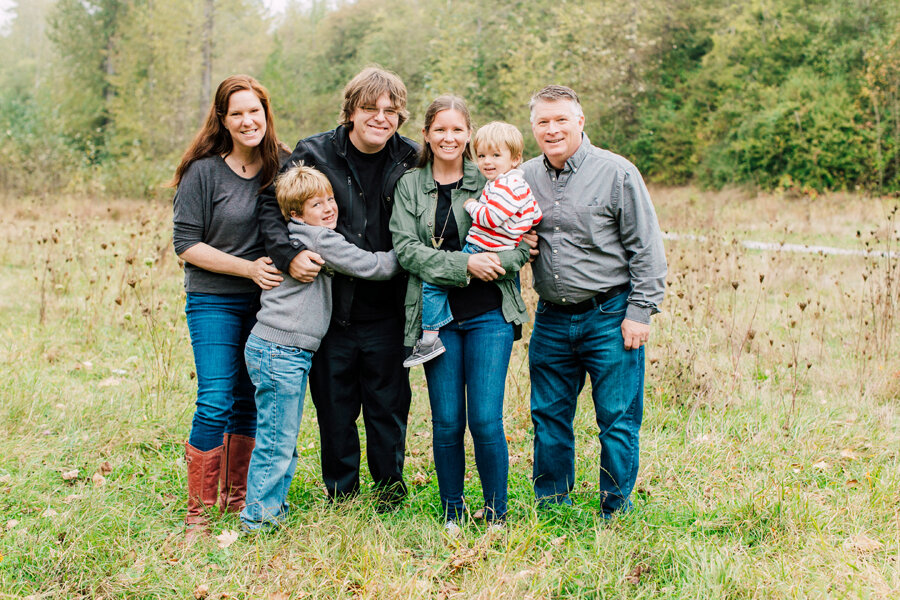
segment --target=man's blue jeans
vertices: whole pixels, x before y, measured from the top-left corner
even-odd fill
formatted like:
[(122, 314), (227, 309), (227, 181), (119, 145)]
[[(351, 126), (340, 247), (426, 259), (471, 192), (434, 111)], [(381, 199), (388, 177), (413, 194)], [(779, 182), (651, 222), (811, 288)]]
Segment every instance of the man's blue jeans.
[(434, 458), (442, 504), (447, 519), (460, 519), (466, 511), (463, 496), (465, 463), (464, 436), (467, 420), (474, 444), (475, 459), (482, 485), (486, 520), (504, 519), (507, 510), (508, 450), (503, 423), (503, 403), (507, 370), (513, 342), (513, 328), (504, 318), (499, 308), (463, 321), (452, 321), (441, 330), (441, 337), (447, 352), (424, 364), (432, 413)]
[[(422, 290), (423, 303), (422, 312), (422, 329), (429, 331), (436, 331), (453, 320), (451, 309), (449, 303), (447, 288), (422, 281)], [(466, 243), (463, 247), (462, 252), (468, 254), (475, 254), (486, 252), (486, 250), (471, 243)]]
[(256, 387), (256, 405), (258, 413), (258, 425), (256, 441), (248, 471), (246, 505), (240, 516), (243, 526), (251, 530), (278, 524), (283, 520), (288, 510), (287, 496), (298, 460), (297, 445), (309, 370), (313, 353), (297, 347), (274, 344), (251, 334), (246, 344), (245, 357), (250, 377)]
[(245, 341), (256, 322), (256, 314), (260, 307), (259, 293), (237, 294), (211, 294), (191, 292), (187, 294), (185, 309), (194, 355), (198, 387), (195, 412), (188, 442), (200, 451), (207, 451), (222, 445), (224, 432), (255, 438), (256, 424), (256, 411), (253, 386), (248, 376), (243, 357)]
[(609, 516), (616, 510), (630, 507), (629, 497), (636, 479), (639, 460), (639, 434), (643, 410), (644, 349), (625, 350), (621, 330), (627, 304), (627, 292), (608, 299), (602, 306), (581, 314), (565, 314), (540, 300), (529, 346), (532, 418), (535, 429), (533, 480), (536, 497), (541, 503), (570, 503), (569, 494), (574, 488), (574, 436), (573, 427), (577, 398), (584, 384), (586, 374), (590, 376), (593, 400), (602, 448), (599, 482), (604, 516)]

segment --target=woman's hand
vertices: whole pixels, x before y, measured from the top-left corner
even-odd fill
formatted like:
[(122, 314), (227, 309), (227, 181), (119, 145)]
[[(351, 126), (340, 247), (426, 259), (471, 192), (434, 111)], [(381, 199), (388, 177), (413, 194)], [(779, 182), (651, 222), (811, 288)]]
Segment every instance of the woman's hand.
[(467, 270), (473, 276), (483, 281), (493, 281), (507, 272), (501, 266), (499, 258), (493, 253), (487, 252), (470, 255), (467, 264)]
[(271, 258), (266, 256), (256, 259), (255, 261), (249, 262), (248, 267), (247, 277), (251, 279), (263, 290), (269, 290), (279, 285), (283, 278), (280, 274), (281, 272), (274, 266)]

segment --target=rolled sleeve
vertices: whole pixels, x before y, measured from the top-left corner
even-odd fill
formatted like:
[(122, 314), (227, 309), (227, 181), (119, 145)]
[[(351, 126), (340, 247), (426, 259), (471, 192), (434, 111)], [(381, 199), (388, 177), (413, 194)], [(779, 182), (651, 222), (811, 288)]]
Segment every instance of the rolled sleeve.
[(627, 318), (644, 323), (649, 323), (651, 315), (657, 313), (664, 296), (667, 266), (662, 238), (654, 208), (647, 189), (642, 178), (635, 168), (625, 170), (622, 184), (621, 205), (619, 209), (619, 222), (621, 241), (627, 253), (632, 289), (626, 314)]
[(190, 166), (180, 181), (173, 200), (173, 247), (178, 256), (193, 246), (204, 241), (206, 226), (210, 209), (208, 198), (208, 194), (204, 193), (204, 183), (198, 169), (195, 164)]

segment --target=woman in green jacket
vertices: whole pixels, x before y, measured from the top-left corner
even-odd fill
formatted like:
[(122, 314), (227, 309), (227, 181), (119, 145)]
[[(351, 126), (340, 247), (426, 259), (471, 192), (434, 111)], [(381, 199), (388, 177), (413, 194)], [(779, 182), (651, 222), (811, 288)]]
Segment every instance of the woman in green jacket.
[(465, 101), (455, 96), (440, 96), (427, 108), (423, 131), (424, 141), (418, 167), (406, 173), (398, 182), (390, 226), (399, 263), (410, 273), (406, 299), (405, 345), (412, 346), (421, 334), (422, 280), (449, 288), (449, 301), (454, 320), (440, 329), (439, 335), (446, 352), (424, 364), (432, 412), (434, 457), (447, 531), (455, 535), (459, 530), (458, 523), (465, 513), (463, 482), (465, 468), (464, 435), (467, 422), (474, 442), (476, 463), (482, 483), (485, 519), (493, 526), (502, 526), (507, 510), (508, 451), (502, 417), (506, 375), (514, 337), (514, 325), (522, 325), (528, 316), (514, 277), (529, 258), (529, 245), (523, 242), (517, 249), (498, 253), (465, 254), (461, 251), (472, 220), (462, 206), (467, 199), (479, 196), (486, 181), (473, 163), (469, 142), (473, 130)]

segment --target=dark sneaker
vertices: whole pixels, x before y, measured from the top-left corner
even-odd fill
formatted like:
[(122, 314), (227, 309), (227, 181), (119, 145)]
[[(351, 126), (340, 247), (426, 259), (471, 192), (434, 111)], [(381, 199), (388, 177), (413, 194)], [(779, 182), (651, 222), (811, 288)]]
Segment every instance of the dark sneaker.
[(430, 344), (426, 344), (421, 338), (416, 344), (412, 354), (403, 362), (403, 367), (408, 368), (413, 366), (422, 364), (444, 353), (446, 349), (445, 348), (439, 337)]

